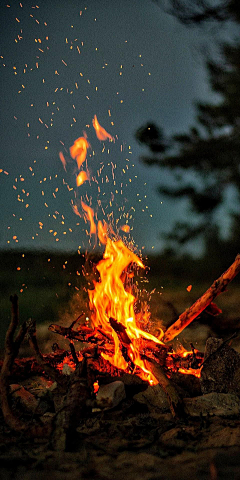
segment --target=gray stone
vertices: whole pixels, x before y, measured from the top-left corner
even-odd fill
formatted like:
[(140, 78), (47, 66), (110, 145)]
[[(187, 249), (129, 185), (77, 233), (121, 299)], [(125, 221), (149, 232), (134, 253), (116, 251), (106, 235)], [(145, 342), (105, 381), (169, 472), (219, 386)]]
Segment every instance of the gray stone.
[(34, 413), (37, 408), (39, 403), (35, 396), (29, 392), (22, 386), (18, 384), (11, 384), (10, 387), (10, 391), (13, 399), (21, 406), (26, 410), (29, 412)]
[(161, 413), (166, 411), (169, 410), (169, 403), (166, 395), (164, 391), (160, 386), (159, 384), (158, 384), (154, 386), (150, 386), (143, 392), (139, 393), (133, 397), (136, 400), (140, 403), (147, 405), (148, 408), (151, 413)]
[(222, 339), (209, 338), (206, 344), (204, 363), (201, 372), (201, 378), (200, 380), (202, 393), (206, 394), (211, 392), (240, 394), (240, 386), (239, 382), (240, 368), (240, 356), (234, 349), (223, 343)]
[(101, 385), (97, 393), (96, 400), (96, 406), (101, 409), (110, 409), (118, 405), (122, 400), (126, 398), (124, 383), (120, 381), (116, 381), (106, 385)]
[(184, 398), (184, 408), (186, 413), (191, 416), (212, 416), (214, 415), (226, 417), (239, 415), (240, 411), (240, 402), (239, 398), (235, 395), (231, 394), (219, 393), (214, 392), (208, 394), (193, 398)]

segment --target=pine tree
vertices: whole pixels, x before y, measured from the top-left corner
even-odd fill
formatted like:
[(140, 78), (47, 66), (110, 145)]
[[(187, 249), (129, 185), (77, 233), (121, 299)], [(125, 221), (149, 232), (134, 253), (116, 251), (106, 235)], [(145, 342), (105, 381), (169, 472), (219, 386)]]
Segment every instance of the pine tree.
[[(153, 156), (143, 158), (144, 163), (170, 169), (174, 176), (175, 187), (167, 187), (163, 184), (159, 186), (159, 192), (173, 198), (181, 198), (185, 197), (189, 199), (191, 211), (195, 216), (195, 222), (177, 223), (173, 232), (169, 235), (167, 239), (181, 244), (200, 236), (206, 239), (205, 244), (209, 243), (209, 237), (218, 235), (216, 214), (220, 213), (228, 198), (227, 207), (228, 211), (225, 215), (231, 218), (229, 233), (229, 239), (240, 231), (240, 200), (240, 41), (230, 44), (221, 44), (217, 60), (209, 59), (206, 64), (212, 90), (219, 95), (221, 99), (217, 104), (201, 103), (196, 104), (197, 116), (197, 127), (192, 127), (188, 133), (176, 135), (168, 140), (164, 138), (163, 131), (152, 124), (141, 127), (136, 133), (136, 137), (139, 142), (148, 146)], [(220, 21), (230, 17), (240, 23), (240, 2), (235, 0), (220, 2), (222, 7), (210, 12), (208, 2), (196, 0), (189, 2), (178, 0), (172, 0), (172, 6), (179, 9), (175, 12), (182, 22), (188, 23), (201, 22), (209, 19), (210, 14), (218, 20), (216, 10), (221, 17)], [(180, 10), (180, 5), (187, 6), (185, 10)], [(202, 9), (196, 11), (193, 4)], [(205, 14), (202, 7), (205, 6)]]

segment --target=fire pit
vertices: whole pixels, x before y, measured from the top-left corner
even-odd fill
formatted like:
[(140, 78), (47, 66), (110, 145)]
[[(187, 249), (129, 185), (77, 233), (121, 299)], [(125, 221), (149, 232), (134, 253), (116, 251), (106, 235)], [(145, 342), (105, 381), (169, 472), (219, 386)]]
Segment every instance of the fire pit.
[[(84, 466), (81, 471), (82, 478), (112, 478), (121, 479), (125, 465), (138, 463), (139, 479), (149, 479), (149, 471), (155, 471), (155, 462), (164, 473), (169, 466), (169, 461), (163, 462), (164, 458), (187, 449), (183, 456), (194, 449), (201, 454), (202, 450), (230, 445), (240, 447), (239, 415), (240, 411), (240, 355), (230, 347), (231, 340), (209, 339), (204, 353), (197, 350), (191, 342), (188, 350), (181, 348), (175, 351), (172, 341), (197, 317), (208, 307), (217, 314), (219, 310), (213, 301), (240, 271), (240, 254), (232, 264), (192, 306), (182, 313), (167, 330), (159, 329), (157, 337), (150, 332), (147, 310), (136, 309), (137, 296), (134, 281), (136, 271), (144, 268), (143, 260), (114, 231), (112, 226), (98, 219), (91, 205), (82, 199), (72, 205), (73, 211), (90, 225), (89, 235), (106, 248), (97, 266), (93, 288), (89, 288), (88, 293), (91, 318), (86, 318), (85, 311), (68, 326), (51, 324), (48, 330), (69, 340), (69, 350), (60, 349), (55, 342), (52, 353), (42, 354), (38, 346), (35, 322), (31, 319), (23, 323), (15, 337), (19, 322), (18, 299), (17, 295), (11, 296), (12, 310), (11, 321), (6, 335), (4, 360), (1, 365), (0, 384), (2, 415), (2, 436), (5, 432), (10, 445), (13, 437), (27, 443), (29, 452), (31, 442), (43, 443), (46, 455), (56, 459), (55, 454), (78, 453), (70, 461), (79, 466), (84, 457)], [(85, 161), (89, 145), (86, 134), (76, 140), (70, 150), (71, 159), (77, 162), (76, 183), (78, 187), (89, 180), (89, 172), (81, 169)], [(24, 337), (28, 339), (34, 357), (18, 359), (18, 353)], [(93, 120), (93, 126), (99, 139), (115, 139), (99, 124), (96, 115)], [(207, 467), (212, 479), (217, 478), (217, 469), (213, 454), (208, 454)], [(176, 460), (170, 474), (150, 478), (180, 478)], [(22, 462), (26, 465), (32, 459), (39, 462), (38, 455), (32, 451)], [(206, 478), (197, 476), (195, 456), (189, 464), (194, 472), (193, 478)], [(100, 457), (106, 455), (107, 466), (101, 466), (103, 473), (99, 473)], [(40, 468), (50, 468), (45, 456)], [(129, 232), (129, 224), (120, 226), (124, 232)], [(62, 152), (60, 158), (65, 169), (67, 164)], [(81, 349), (75, 349), (75, 342), (81, 342)], [(112, 455), (114, 459), (114, 473), (110, 465)], [(141, 450), (140, 460), (135, 454), (127, 455)], [(21, 460), (21, 456), (16, 461), (17, 469)], [(186, 467), (184, 477), (191, 472)], [(208, 438), (208, 427), (213, 437)], [(96, 450), (105, 453), (96, 455)], [(86, 459), (93, 458), (93, 464)], [(5, 456), (6, 464), (10, 458)]]

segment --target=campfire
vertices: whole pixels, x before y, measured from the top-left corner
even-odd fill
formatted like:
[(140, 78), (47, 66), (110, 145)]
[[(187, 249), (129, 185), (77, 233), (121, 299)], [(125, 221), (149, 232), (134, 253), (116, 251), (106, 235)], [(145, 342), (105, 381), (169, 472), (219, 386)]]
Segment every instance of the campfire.
[[(128, 246), (114, 230), (112, 226), (98, 219), (90, 203), (84, 198), (72, 205), (73, 211), (90, 225), (89, 235), (93, 237), (95, 244), (100, 243), (105, 249), (102, 258), (96, 266), (96, 273), (92, 288), (88, 290), (89, 303), (91, 318), (86, 318), (85, 311), (68, 326), (50, 324), (49, 330), (57, 335), (62, 336), (69, 341), (69, 350), (60, 349), (55, 342), (52, 353), (42, 355), (37, 342), (35, 321), (31, 320), (24, 322), (15, 336), (19, 321), (18, 300), (17, 295), (11, 296), (12, 308), (12, 315), (5, 342), (5, 352), (0, 375), (0, 387), (2, 411), (6, 424), (14, 431), (23, 432), (28, 436), (53, 436), (59, 447), (58, 437), (67, 439), (70, 432), (76, 428), (81, 420), (104, 410), (115, 408), (129, 396), (133, 398), (141, 392), (158, 392), (163, 391), (169, 408), (173, 417), (182, 418), (192, 408), (181, 392), (182, 385), (186, 385), (186, 379), (191, 378), (193, 392), (192, 396), (216, 391), (224, 394), (231, 393), (232, 385), (238, 384), (233, 371), (229, 369), (229, 363), (238, 372), (240, 368), (239, 356), (233, 352), (226, 341), (210, 342), (205, 353), (198, 351), (191, 342), (189, 351), (182, 348), (175, 351), (171, 342), (197, 317), (209, 306), (218, 311), (213, 301), (218, 295), (226, 290), (227, 286), (240, 270), (240, 254), (233, 263), (192, 306), (182, 313), (177, 320), (166, 330), (159, 330), (158, 336), (151, 334), (148, 319), (149, 313), (136, 308), (137, 292), (134, 281), (136, 272), (145, 268), (144, 262), (136, 252)], [(38, 374), (47, 381), (52, 393), (54, 406), (54, 414), (49, 421), (38, 420), (36, 415), (31, 425), (26, 424), (12, 404), (13, 393), (20, 396), (25, 388), (21, 384), (21, 379)], [(82, 170), (90, 146), (85, 132), (83, 137), (78, 138), (70, 149), (70, 157), (77, 164), (76, 183), (78, 187), (91, 178), (87, 168)], [(221, 382), (215, 391), (218, 374), (211, 363), (216, 356), (219, 361), (219, 356), (226, 359), (221, 371), (224, 376), (228, 371), (229, 388), (224, 390)], [(29, 358), (17, 359), (20, 346), (26, 336), (35, 356)], [(93, 125), (99, 140), (115, 140), (99, 123), (95, 115)], [(64, 168), (67, 169), (67, 161), (61, 151), (60, 158)], [(129, 224), (121, 225), (122, 232), (129, 232)], [(81, 342), (82, 346), (77, 350), (74, 342)]]

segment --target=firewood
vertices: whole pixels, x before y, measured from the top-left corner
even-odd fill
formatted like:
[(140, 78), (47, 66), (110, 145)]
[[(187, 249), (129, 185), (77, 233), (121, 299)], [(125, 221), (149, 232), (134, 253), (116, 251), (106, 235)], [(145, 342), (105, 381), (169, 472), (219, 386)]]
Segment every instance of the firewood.
[(168, 399), (171, 412), (174, 417), (183, 417), (183, 406), (182, 401), (179, 396), (175, 388), (171, 382), (165, 374), (162, 368), (155, 361), (151, 361), (145, 360), (146, 367), (149, 369), (158, 381), (160, 386), (161, 386), (166, 394)]
[(36, 358), (38, 363), (42, 366), (44, 370), (47, 374), (52, 380), (57, 382), (57, 384), (64, 390), (62, 391), (66, 391), (67, 385), (67, 379), (54, 368), (54, 367), (44, 360), (44, 358), (39, 349), (36, 336), (36, 323), (34, 320), (30, 319), (27, 322), (27, 328), (30, 346), (31, 346), (35, 353)]
[(19, 323), (18, 298), (17, 295), (9, 297), (12, 304), (11, 315), (11, 320), (6, 334), (5, 341), (5, 347), (4, 358), (0, 376), (0, 386), (1, 404), (3, 416), (6, 423), (11, 429), (18, 431), (22, 431), (24, 428), (24, 423), (15, 416), (10, 406), (8, 392), (9, 394), (9, 379), (12, 365), (17, 355), (20, 344), (20, 337), (18, 334), (18, 341), (17, 346), (14, 342), (14, 335)]
[(87, 402), (91, 396), (91, 388), (87, 385), (86, 376), (86, 360), (84, 359), (77, 366), (75, 371), (71, 376), (66, 394), (63, 398), (62, 404), (55, 418), (55, 424), (51, 442), (54, 449), (60, 451), (68, 449), (68, 444), (74, 441), (74, 433), (81, 419), (84, 418), (88, 409)]
[(238, 254), (235, 260), (231, 266), (216, 280), (214, 282), (211, 286), (193, 305), (180, 315), (177, 321), (166, 330), (163, 340), (165, 342), (169, 342), (174, 338), (198, 316), (218, 295), (226, 290), (227, 286), (240, 271), (240, 254)]
[(0, 392), (2, 412), (6, 424), (13, 430), (17, 432), (20, 432), (28, 437), (37, 437), (48, 436), (51, 429), (51, 425), (30, 425), (18, 418), (13, 412), (9, 400), (9, 380), (11, 376), (11, 369), (19, 350), (22, 341), (27, 330), (27, 326), (26, 323), (23, 324), (14, 341), (14, 335), (18, 326), (19, 322), (18, 299), (17, 295), (9, 297), (12, 304), (10, 324), (5, 337), (5, 349), (3, 362), (0, 375)]
[(64, 327), (56, 324), (52, 324), (47, 328), (51, 331), (67, 338), (70, 340), (74, 340), (84, 342), (92, 343), (94, 344), (104, 342), (107, 340), (113, 343), (113, 339), (106, 333), (101, 331), (101, 328), (94, 328), (94, 329), (81, 325), (77, 330), (73, 330), (72, 326), (76, 323), (74, 321), (70, 327)]

